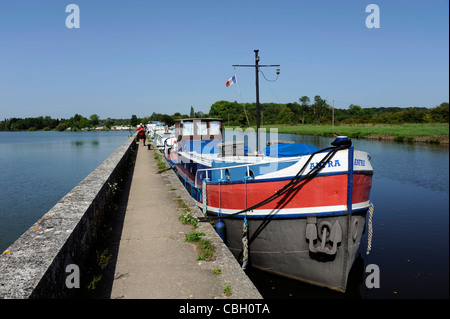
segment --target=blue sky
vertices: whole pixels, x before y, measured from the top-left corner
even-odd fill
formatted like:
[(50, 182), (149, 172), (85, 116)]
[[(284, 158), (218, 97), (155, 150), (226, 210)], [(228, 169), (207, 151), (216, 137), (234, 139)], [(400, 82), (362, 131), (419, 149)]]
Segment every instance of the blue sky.
[[(70, 118), (76, 113), (87, 117), (96, 113), (102, 118), (130, 118), (133, 113), (139, 117), (150, 116), (153, 112), (171, 114), (177, 112), (188, 114), (191, 106), (197, 111), (208, 112), (211, 105), (218, 100), (255, 102), (254, 70), (250, 68), (233, 69), (232, 64), (254, 64), (254, 49), (260, 49), (260, 64), (281, 64), (281, 74), (276, 82), (269, 82), (260, 77), (260, 102), (293, 103), (303, 96), (320, 96), (339, 108), (347, 108), (351, 103), (367, 107), (413, 106), (432, 107), (449, 100), (449, 0), (239, 0), (218, 1), (188, 0), (157, 1), (153, 0), (46, 0), (0, 0), (0, 118), (48, 116), (55, 118)], [(80, 29), (66, 28), (66, 5), (76, 3), (80, 9)], [(376, 3), (380, 10), (380, 28), (366, 28), (366, 5)], [(239, 84), (227, 88), (224, 83), (237, 72)], [(268, 79), (276, 78), (275, 68), (264, 68), (263, 72)]]

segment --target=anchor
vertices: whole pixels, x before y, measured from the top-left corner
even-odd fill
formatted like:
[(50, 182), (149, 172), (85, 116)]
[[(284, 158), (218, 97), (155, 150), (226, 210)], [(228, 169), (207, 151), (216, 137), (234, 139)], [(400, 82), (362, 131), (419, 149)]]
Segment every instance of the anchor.
[[(309, 248), (310, 252), (315, 253), (322, 253), (330, 255), (336, 254), (337, 250), (337, 246), (342, 240), (342, 228), (337, 220), (332, 226), (329, 221), (324, 221), (320, 222), (318, 226), (316, 226), (318, 220), (314, 217), (308, 217), (308, 222), (306, 228), (306, 239), (309, 240)], [(317, 245), (313, 245), (315, 240), (321, 241)], [(327, 245), (327, 242), (332, 242), (332, 246)]]

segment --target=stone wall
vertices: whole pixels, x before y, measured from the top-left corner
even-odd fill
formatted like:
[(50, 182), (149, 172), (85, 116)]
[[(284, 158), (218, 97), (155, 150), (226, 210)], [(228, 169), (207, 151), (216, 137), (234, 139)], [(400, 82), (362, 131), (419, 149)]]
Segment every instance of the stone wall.
[(66, 267), (73, 264), (79, 266), (81, 274), (85, 259), (97, 237), (97, 228), (101, 225), (104, 215), (105, 206), (111, 191), (109, 186), (114, 184), (126, 168), (130, 156), (135, 156), (136, 143), (134, 137), (131, 137), (123, 144), (89, 175), (66, 195), (40, 219), (34, 224), (16, 241), (0, 255), (0, 299), (53, 298), (63, 298), (72, 295), (75, 288), (67, 288), (65, 279), (72, 273), (69, 269), (66, 273)]

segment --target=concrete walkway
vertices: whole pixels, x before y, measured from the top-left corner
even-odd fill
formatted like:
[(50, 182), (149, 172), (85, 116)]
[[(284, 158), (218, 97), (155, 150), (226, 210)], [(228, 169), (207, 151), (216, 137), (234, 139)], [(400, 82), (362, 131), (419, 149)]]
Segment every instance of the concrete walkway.
[[(110, 298), (163, 299), (183, 299), (187, 298), (202, 299), (223, 298), (261, 298), (260, 294), (242, 270), (237, 262), (215, 232), (209, 223), (201, 223), (197, 231), (204, 232), (206, 237), (216, 246), (216, 259), (212, 261), (197, 261), (198, 254), (194, 245), (185, 242), (185, 235), (193, 230), (190, 225), (182, 225), (178, 218), (181, 212), (175, 199), (179, 195), (191, 208), (192, 212), (196, 214), (201, 213), (186, 192), (173, 171), (169, 170), (163, 173), (158, 172), (153, 150), (138, 146), (138, 151), (125, 211), (112, 284)], [(223, 291), (226, 284), (231, 287), (232, 296), (226, 297)], [(222, 274), (215, 274), (213, 269), (220, 269)]]

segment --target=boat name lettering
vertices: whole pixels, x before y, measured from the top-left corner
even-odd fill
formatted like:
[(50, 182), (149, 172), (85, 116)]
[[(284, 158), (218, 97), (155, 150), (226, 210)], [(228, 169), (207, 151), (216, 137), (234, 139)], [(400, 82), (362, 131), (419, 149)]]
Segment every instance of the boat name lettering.
[(361, 166), (365, 166), (365, 160), (359, 159), (355, 159), (354, 161), (354, 165)]
[[(324, 162), (323, 167), (336, 167), (341, 166), (341, 163), (340, 165), (339, 160), (332, 160), (325, 163)], [(317, 163), (310, 163), (310, 169), (312, 169), (316, 166), (319, 165), (319, 162), (315, 162)]]

